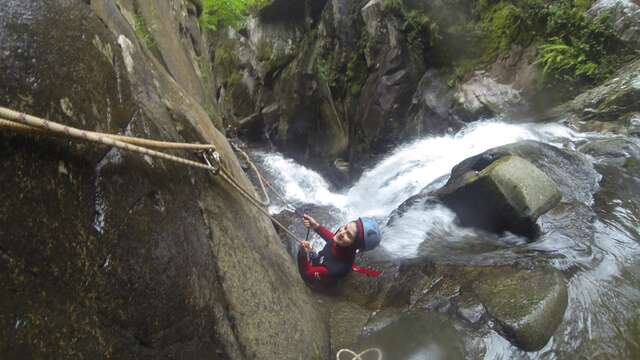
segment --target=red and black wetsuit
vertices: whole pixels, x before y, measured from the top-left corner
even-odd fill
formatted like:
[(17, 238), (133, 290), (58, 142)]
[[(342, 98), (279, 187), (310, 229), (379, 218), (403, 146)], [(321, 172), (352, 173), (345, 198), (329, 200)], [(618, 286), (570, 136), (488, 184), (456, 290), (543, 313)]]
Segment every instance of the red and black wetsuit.
[(310, 283), (319, 282), (325, 284), (334, 284), (336, 280), (349, 274), (352, 270), (358, 245), (362, 242), (360, 238), (362, 231), (362, 224), (360, 220), (356, 221), (358, 232), (357, 230), (356, 240), (350, 247), (344, 247), (338, 246), (333, 239), (335, 234), (321, 225), (315, 230), (326, 242), (325, 247), (316, 255), (310, 253), (308, 257), (306, 252), (301, 249), (298, 253), (298, 266), (300, 273), (304, 280)]

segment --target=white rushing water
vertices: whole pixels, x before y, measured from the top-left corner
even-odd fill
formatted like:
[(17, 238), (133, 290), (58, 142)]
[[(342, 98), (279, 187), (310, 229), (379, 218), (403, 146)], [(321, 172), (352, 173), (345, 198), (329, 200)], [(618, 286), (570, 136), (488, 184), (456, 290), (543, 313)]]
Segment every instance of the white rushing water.
[[(411, 196), (439, 178), (443, 181), (454, 166), (465, 159), (494, 147), (524, 140), (537, 140), (559, 146), (584, 136), (558, 124), (509, 124), (499, 119), (472, 123), (456, 134), (436, 137), (428, 137), (409, 143), (398, 148), (365, 173), (352, 187), (342, 192), (333, 192), (329, 184), (317, 173), (277, 153), (255, 153), (275, 185), (281, 190), (289, 203), (297, 204), (331, 205), (340, 210), (335, 216), (340, 223), (364, 216), (375, 217), (384, 225), (390, 213)], [(393, 231), (394, 237), (385, 237), (384, 248), (399, 256), (411, 256), (422, 238), (434, 227), (452, 226), (453, 214), (446, 209), (440, 207), (428, 213), (407, 214), (402, 222), (392, 229), (383, 228), (383, 233)], [(283, 209), (282, 205), (274, 205), (270, 210), (275, 213)], [(407, 220), (414, 226), (406, 226)], [(333, 227), (338, 223), (325, 225)]]

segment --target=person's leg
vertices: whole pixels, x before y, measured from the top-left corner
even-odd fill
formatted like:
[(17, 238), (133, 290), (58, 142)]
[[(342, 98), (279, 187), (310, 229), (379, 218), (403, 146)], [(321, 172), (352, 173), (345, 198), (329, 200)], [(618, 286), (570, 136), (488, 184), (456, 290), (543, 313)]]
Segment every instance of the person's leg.
[(304, 281), (310, 284), (312, 280), (307, 277), (307, 275), (302, 271), (305, 267), (307, 260), (307, 253), (301, 249), (299, 247), (298, 249), (297, 260), (298, 270), (301, 277)]

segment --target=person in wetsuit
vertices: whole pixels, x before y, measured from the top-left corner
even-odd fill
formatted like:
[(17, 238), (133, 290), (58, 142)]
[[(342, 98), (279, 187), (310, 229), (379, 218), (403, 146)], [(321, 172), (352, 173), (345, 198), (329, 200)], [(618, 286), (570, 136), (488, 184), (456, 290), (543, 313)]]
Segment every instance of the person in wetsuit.
[(360, 268), (354, 264), (355, 256), (358, 251), (370, 251), (379, 245), (381, 238), (380, 230), (376, 221), (370, 218), (361, 218), (343, 225), (334, 233), (320, 224), (310, 216), (305, 213), (304, 218), (305, 227), (312, 229), (326, 242), (324, 247), (319, 253), (313, 254), (309, 241), (299, 241), (300, 248), (297, 256), (299, 270), (302, 277), (307, 283), (329, 285), (335, 284), (337, 280), (346, 276), (353, 270), (372, 276), (377, 276), (381, 274), (371, 269)]

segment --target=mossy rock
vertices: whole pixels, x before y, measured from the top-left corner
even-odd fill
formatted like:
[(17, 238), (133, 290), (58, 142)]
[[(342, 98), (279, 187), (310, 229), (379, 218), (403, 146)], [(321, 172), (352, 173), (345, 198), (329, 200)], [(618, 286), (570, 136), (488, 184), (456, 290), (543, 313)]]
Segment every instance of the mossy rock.
[(591, 141), (588, 143), (579, 147), (578, 150), (582, 152), (598, 158), (615, 159), (615, 158), (630, 159), (640, 159), (640, 147), (632, 140), (620, 137), (621, 138), (615, 138)]
[(501, 327), (501, 332), (518, 346), (527, 351), (535, 351), (544, 347), (562, 321), (568, 300), (568, 294), (565, 282), (561, 274), (553, 269), (545, 269), (536, 271), (526, 270), (515, 272), (494, 273), (477, 280), (473, 287), (476, 294), (489, 313), (498, 323)]
[(448, 185), (438, 191), (437, 194), (444, 203), (455, 211), (463, 225), (480, 227), (494, 232), (509, 231), (518, 234), (530, 236), (535, 235), (535, 223), (538, 217), (555, 206), (561, 200), (561, 195), (554, 181), (530, 162), (518, 156), (508, 155), (492, 161), (482, 169), (472, 170), (451, 178)]

